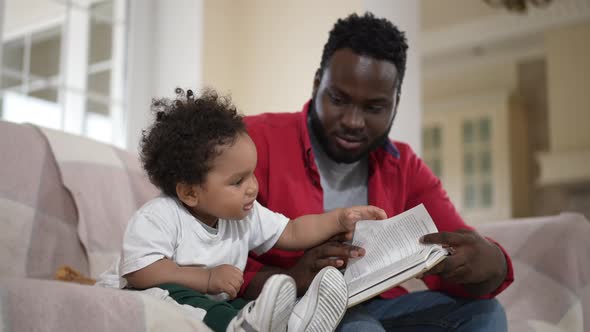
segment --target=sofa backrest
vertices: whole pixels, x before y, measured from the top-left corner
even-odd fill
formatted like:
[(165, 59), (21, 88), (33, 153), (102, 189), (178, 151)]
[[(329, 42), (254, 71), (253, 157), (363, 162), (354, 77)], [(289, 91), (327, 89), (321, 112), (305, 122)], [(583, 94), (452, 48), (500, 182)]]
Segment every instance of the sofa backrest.
[(37, 128), (46, 139), (53, 153), (63, 186), (71, 193), (77, 212), (77, 230), (78, 237), (84, 248), (88, 260), (89, 276), (96, 278), (113, 264), (119, 256), (127, 223), (134, 213), (147, 201), (158, 195), (158, 191), (149, 181), (139, 162), (138, 155), (91, 139), (45, 128)]
[(0, 121), (0, 156), (2, 156), (2, 166), (0, 170), (0, 238), (0, 275), (17, 277), (51, 278), (59, 266), (66, 264), (84, 273), (88, 273), (88, 260), (77, 234), (77, 212), (72, 196), (62, 184), (56, 162), (49, 146), (43, 135), (35, 127)]

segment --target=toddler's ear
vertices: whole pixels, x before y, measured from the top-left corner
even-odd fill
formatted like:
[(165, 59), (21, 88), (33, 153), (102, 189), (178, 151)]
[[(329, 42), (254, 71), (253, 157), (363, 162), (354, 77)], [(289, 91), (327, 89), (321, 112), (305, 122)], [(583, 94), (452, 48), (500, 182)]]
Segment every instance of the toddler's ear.
[(199, 200), (198, 187), (199, 186), (191, 184), (183, 183), (177, 183), (176, 188), (176, 192), (178, 197), (182, 202), (188, 206), (193, 207), (197, 206)]

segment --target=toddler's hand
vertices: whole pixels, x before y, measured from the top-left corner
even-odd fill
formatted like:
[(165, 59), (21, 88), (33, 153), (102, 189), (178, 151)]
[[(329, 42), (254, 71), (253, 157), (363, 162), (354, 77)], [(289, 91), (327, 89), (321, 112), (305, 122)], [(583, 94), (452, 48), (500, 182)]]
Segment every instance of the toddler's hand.
[(209, 294), (218, 294), (224, 292), (228, 294), (231, 299), (235, 298), (237, 295), (243, 282), (243, 272), (234, 266), (226, 264), (224, 264), (210, 269), (210, 273), (209, 278), (207, 292)]
[(373, 206), (356, 206), (348, 208), (343, 208), (338, 220), (343, 229), (343, 232), (346, 232), (351, 237), (355, 227), (356, 222), (363, 220), (378, 220), (387, 218), (385, 211), (380, 208)]

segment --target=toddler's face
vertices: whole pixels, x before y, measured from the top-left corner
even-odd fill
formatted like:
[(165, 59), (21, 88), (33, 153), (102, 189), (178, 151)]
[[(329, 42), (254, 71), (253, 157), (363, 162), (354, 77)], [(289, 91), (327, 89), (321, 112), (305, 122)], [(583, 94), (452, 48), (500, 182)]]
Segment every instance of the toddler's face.
[(200, 191), (198, 204), (192, 211), (200, 220), (206, 223), (212, 221), (213, 225), (218, 218), (227, 219), (242, 219), (248, 215), (252, 208), (258, 192), (258, 183), (254, 174), (257, 161), (257, 154), (255, 144), (247, 134), (243, 133), (238, 135), (233, 145), (228, 145), (221, 147), (221, 154), (216, 157)]

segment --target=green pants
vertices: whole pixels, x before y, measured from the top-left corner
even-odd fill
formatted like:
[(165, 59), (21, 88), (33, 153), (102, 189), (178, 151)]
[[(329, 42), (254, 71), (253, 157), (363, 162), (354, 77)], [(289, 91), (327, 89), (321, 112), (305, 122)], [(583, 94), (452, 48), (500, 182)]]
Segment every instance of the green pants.
[(189, 288), (176, 284), (168, 283), (157, 286), (160, 288), (168, 291), (170, 296), (178, 303), (182, 305), (184, 304), (203, 309), (206, 311), (204, 322), (208, 327), (217, 332), (225, 332), (229, 323), (249, 301), (239, 298), (229, 301), (216, 301), (209, 298), (206, 295)]

